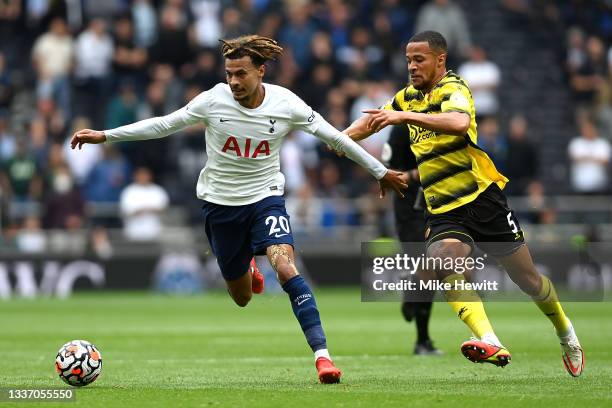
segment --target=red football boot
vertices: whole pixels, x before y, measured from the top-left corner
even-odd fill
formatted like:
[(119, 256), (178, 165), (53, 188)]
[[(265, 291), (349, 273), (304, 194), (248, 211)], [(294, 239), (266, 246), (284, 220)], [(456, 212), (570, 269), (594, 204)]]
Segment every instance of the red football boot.
[(502, 367), (506, 366), (511, 360), (511, 356), (508, 350), (502, 346), (495, 345), (476, 339), (472, 339), (465, 342), (461, 345), (461, 350), (464, 356), (471, 361), (477, 363), (490, 363), (497, 366)]
[(252, 275), (252, 292), (256, 294), (261, 294), (264, 290), (264, 276), (260, 272), (256, 264), (254, 256), (251, 261), (249, 270)]
[(340, 370), (334, 366), (333, 362), (325, 357), (319, 357), (316, 361), (316, 367), (318, 372), (318, 376), (321, 383), (326, 384), (339, 383), (342, 374)]

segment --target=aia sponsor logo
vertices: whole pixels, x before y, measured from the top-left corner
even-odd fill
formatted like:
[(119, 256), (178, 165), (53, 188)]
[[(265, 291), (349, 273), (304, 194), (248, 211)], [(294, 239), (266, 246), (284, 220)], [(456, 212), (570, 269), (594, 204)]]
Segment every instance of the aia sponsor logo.
[(269, 144), (267, 140), (260, 141), (258, 145), (253, 149), (251, 144), (252, 142), (251, 138), (246, 138), (245, 141), (244, 146), (241, 146), (238, 141), (234, 136), (229, 136), (224, 145), (221, 152), (227, 153), (231, 151), (238, 157), (253, 158), (257, 158), (258, 155), (270, 156), (270, 148)]

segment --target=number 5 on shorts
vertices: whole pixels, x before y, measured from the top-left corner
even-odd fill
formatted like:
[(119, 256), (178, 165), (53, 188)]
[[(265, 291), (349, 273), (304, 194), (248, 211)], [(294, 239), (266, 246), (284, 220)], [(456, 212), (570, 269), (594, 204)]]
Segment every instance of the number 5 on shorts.
[(509, 225), (512, 229), (511, 233), (516, 233), (518, 232), (518, 228), (515, 222), (512, 218), (512, 212), (509, 212), (507, 215), (507, 220)]

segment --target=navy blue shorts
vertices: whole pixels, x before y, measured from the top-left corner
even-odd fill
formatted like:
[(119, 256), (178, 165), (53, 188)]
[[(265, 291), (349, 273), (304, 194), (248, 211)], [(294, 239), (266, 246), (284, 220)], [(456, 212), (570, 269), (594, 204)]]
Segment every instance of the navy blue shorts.
[(263, 255), (269, 246), (280, 244), (288, 244), (293, 246), (294, 242), (290, 225), (290, 218), (285, 209), (285, 199), (281, 196), (272, 196), (252, 204), (240, 206), (228, 206), (205, 202), (203, 209), (205, 229), (212, 251), (216, 257), (223, 276), (225, 280), (236, 280), (247, 272), (251, 258), (255, 255)]

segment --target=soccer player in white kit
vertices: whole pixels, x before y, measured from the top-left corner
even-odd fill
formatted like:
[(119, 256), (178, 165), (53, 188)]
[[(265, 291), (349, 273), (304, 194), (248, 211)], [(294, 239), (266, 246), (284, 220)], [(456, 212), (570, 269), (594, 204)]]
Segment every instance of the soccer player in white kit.
[(204, 123), (206, 127), (205, 137), (208, 160), (198, 179), (197, 195), (204, 203), (203, 207), (206, 233), (232, 298), (240, 306), (246, 306), (253, 294), (263, 292), (263, 277), (255, 265), (253, 255), (266, 254), (284, 291), (288, 293), (294, 313), (314, 354), (319, 380), (323, 383), (338, 383), (342, 373), (332, 362), (313, 293), (296, 269), (291, 228), (283, 197), (284, 177), (280, 170), (279, 152), (284, 136), (296, 129), (313, 134), (369, 171), (379, 181), (382, 197), (388, 187), (401, 194), (401, 189), (407, 187), (404, 177), (400, 172), (389, 170), (348, 137), (333, 127), (288, 89), (263, 82), (266, 61), (274, 59), (284, 51), (273, 39), (252, 35), (222, 41), (227, 83), (220, 83), (196, 97), (184, 107), (165, 116), (148, 119), (110, 130), (100, 131), (85, 129), (74, 133), (70, 147), (82, 149), (82, 144), (153, 139), (167, 136), (193, 124)]

